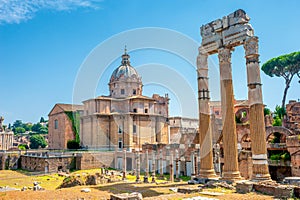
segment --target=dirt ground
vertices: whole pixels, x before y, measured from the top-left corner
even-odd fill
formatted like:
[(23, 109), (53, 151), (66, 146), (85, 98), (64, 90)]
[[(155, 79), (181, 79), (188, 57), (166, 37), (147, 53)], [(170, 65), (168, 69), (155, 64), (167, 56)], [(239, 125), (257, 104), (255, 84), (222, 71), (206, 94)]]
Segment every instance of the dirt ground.
[[(110, 199), (111, 194), (138, 192), (142, 193), (145, 200), (170, 200), (181, 199), (189, 197), (200, 196), (209, 197), (217, 199), (221, 199), (240, 200), (244, 199), (255, 200), (265, 200), (274, 199), (270, 196), (257, 194), (256, 193), (242, 194), (238, 194), (233, 191), (219, 188), (204, 190), (210, 192), (220, 192), (224, 194), (217, 196), (213, 196), (198, 194), (189, 194), (175, 193), (169, 188), (184, 186), (188, 184), (186, 182), (174, 183), (146, 184), (135, 184), (130, 178), (128, 182), (120, 182), (91, 186), (78, 186), (70, 188), (56, 189), (62, 182), (63, 178), (56, 175), (58, 174), (38, 176), (29, 176), (23, 172), (17, 171), (4, 170), (0, 172), (0, 186), (7, 186), (20, 189), (24, 186), (28, 187), (32, 186), (32, 181), (37, 181), (41, 182), (41, 186), (46, 189), (42, 191), (34, 191), (30, 190), (24, 191), (14, 191), (0, 192), (0, 200), (10, 200), (14, 199), (27, 200), (60, 199), (68, 200), (91, 199)], [(90, 188), (91, 192), (87, 193), (81, 192), (82, 188)], [(76, 174), (85, 173), (90, 173), (86, 171), (82, 172), (77, 171)]]

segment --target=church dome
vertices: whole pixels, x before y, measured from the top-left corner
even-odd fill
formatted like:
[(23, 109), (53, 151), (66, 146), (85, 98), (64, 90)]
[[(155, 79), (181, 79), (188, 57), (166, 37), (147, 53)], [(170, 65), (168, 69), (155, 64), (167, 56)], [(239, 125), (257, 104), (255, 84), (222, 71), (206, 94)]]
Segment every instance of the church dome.
[(122, 59), (121, 64), (119, 67), (114, 70), (111, 76), (109, 84), (110, 96), (112, 97), (119, 98), (123, 98), (138, 95), (142, 95), (142, 81), (135, 68), (130, 65), (130, 59), (129, 61), (130, 56), (127, 53), (125, 48), (125, 52), (122, 56)]
[(122, 55), (122, 61), (120, 66), (114, 70), (111, 77), (110, 82), (117, 81), (123, 78), (124, 79), (133, 79), (137, 80), (140, 79), (138, 74), (136, 70), (130, 65), (130, 61), (129, 60), (130, 56), (125, 52), (126, 53)]

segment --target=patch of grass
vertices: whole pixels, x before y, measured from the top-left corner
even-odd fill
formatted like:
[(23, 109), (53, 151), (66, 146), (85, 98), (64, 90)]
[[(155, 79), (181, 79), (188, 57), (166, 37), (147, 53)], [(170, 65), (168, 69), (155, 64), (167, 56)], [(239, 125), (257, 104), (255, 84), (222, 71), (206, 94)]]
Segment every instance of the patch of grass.
[(17, 171), (9, 170), (3, 170), (1, 171), (0, 182), (0, 186), (7, 186), (20, 189), (25, 186), (28, 187), (33, 187), (33, 183), (34, 181), (41, 182), (40, 186), (48, 190), (53, 190), (61, 184), (64, 178), (57, 175), (58, 174), (49, 175), (51, 174), (45, 175), (40, 175), (32, 176), (26, 175), (25, 176), (24, 171), (16, 170)]

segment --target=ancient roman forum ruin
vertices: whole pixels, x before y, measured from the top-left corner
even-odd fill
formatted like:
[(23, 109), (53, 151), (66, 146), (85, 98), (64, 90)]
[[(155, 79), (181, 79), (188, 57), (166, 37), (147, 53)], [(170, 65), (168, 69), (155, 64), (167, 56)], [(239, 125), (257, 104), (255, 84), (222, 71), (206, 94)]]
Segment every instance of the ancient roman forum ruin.
[(265, 141), (266, 135), (265, 130), (262, 95), (259, 61), (258, 46), (258, 37), (254, 36), (254, 32), (252, 27), (249, 23), (250, 19), (243, 10), (238, 10), (233, 13), (220, 19), (218, 19), (202, 26), (201, 31), (202, 42), (199, 48), (199, 54), (197, 58), (198, 84), (199, 118), (199, 142), (201, 147), (200, 154), (201, 159), (200, 164), (200, 172), (199, 176), (202, 178), (214, 178), (216, 177), (213, 165), (212, 142), (212, 136), (210, 124), (210, 119), (209, 102), (210, 100), (208, 82), (208, 56), (217, 53), (219, 58), (220, 76), (221, 100), (223, 125), (222, 127), (224, 154), (224, 166), (222, 179), (232, 181), (241, 179), (240, 173), (238, 167), (238, 158), (237, 143), (236, 126), (233, 101), (234, 101), (234, 95), (232, 81), (231, 54), (235, 47), (243, 45), (245, 52), (247, 74), (248, 92), (248, 96), (250, 111), (250, 129), (252, 144), (253, 173), (252, 180), (270, 180), (268, 168), (266, 143)]
[(13, 135), (14, 135), (12, 131), (5, 130), (3, 127), (2, 123), (4, 120), (4, 118), (0, 116), (0, 150), (7, 150), (13, 147)]

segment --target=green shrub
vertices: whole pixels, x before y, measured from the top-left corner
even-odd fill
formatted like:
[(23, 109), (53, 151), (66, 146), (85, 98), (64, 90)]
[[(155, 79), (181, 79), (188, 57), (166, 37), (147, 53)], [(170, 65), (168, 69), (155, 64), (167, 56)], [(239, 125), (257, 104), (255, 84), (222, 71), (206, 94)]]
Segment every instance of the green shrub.
[(78, 143), (76, 140), (69, 140), (67, 143), (67, 148), (70, 149), (79, 149), (80, 147), (79, 141)]
[(270, 160), (280, 160), (281, 159), (280, 154), (274, 154), (270, 156)]

